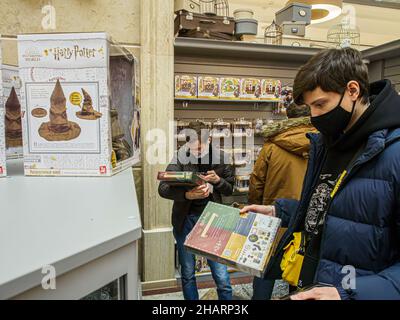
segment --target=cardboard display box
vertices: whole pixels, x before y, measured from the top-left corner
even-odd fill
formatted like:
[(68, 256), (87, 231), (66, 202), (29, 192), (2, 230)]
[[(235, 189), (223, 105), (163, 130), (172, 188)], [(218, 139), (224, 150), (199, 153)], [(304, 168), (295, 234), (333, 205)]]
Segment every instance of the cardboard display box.
[(2, 59), (1, 42), (0, 44), (0, 178), (5, 176), (7, 175), (6, 168), (6, 154), (5, 133), (5, 112), (3, 100), (3, 96), (2, 77), (2, 69), (1, 67), (2, 63)]
[(21, 82), (21, 99), (24, 148), (24, 166), (26, 175), (71, 176), (109, 176), (140, 162), (140, 110), (138, 77), (139, 69), (135, 57), (125, 49), (112, 42), (105, 33), (70, 33), (60, 34), (44, 34), (18, 35), (18, 46), (19, 66)]
[(185, 75), (176, 75), (175, 78), (175, 97), (178, 98), (196, 99), (197, 97), (197, 76)]
[(248, 213), (244, 215), (240, 215), (240, 209), (226, 206), (212, 202), (209, 202), (195, 226), (187, 237), (185, 244), (188, 250), (213, 260), (232, 267), (255, 276), (262, 277), (270, 258), (273, 254), (274, 249), (280, 239), (284, 229), (280, 228), (281, 220), (277, 218), (255, 213)]
[(18, 67), (4, 64), (3, 63), (2, 68), (3, 95), (3, 99), (5, 114), (5, 126), (6, 148), (6, 155), (7, 159), (15, 159), (24, 157), (23, 156), (22, 127), (21, 114), (21, 99), (20, 95), (21, 81), (20, 82)]

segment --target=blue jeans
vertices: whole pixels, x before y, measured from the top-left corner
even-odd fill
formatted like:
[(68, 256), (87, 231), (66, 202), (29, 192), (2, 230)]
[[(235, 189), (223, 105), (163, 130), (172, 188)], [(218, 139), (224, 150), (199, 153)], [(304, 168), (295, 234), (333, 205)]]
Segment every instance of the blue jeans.
[[(198, 216), (188, 215), (185, 220), (182, 232), (178, 232), (174, 229), (174, 236), (177, 243), (178, 257), (181, 268), (181, 277), (183, 293), (185, 300), (199, 300), (199, 296), (197, 286), (195, 274), (195, 255), (189, 252), (184, 246), (184, 241), (196, 223), (199, 218)], [(232, 300), (232, 290), (230, 282), (230, 277), (226, 266), (213, 261), (207, 260), (211, 270), (212, 276), (216, 284), (218, 296), (219, 300)]]

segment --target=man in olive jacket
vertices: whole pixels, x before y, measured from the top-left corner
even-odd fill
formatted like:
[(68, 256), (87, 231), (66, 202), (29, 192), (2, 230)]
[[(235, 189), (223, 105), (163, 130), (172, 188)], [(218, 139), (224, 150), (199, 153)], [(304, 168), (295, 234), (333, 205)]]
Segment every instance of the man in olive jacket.
[[(189, 124), (189, 129), (192, 133), (190, 141), (180, 148), (171, 162), (167, 167), (166, 171), (186, 171), (202, 173), (201, 177), (209, 183), (195, 188), (178, 186), (172, 186), (166, 182), (160, 182), (159, 191), (160, 196), (167, 199), (173, 200), (172, 219), (173, 231), (177, 244), (179, 262), (181, 266), (181, 274), (183, 293), (186, 300), (199, 300), (195, 275), (195, 256), (184, 248), (184, 241), (198, 220), (201, 214), (209, 201), (222, 203), (222, 195), (228, 196), (232, 194), (234, 179), (233, 169), (224, 153), (211, 145), (209, 131), (203, 122), (196, 121)], [(217, 286), (217, 292), (220, 300), (232, 300), (232, 294), (229, 274), (226, 266), (209, 260), (208, 263)]]

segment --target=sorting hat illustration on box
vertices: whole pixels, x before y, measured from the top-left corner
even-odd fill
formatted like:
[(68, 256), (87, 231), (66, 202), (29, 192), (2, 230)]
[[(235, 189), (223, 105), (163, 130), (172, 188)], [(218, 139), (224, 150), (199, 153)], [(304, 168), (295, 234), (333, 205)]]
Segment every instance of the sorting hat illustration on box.
[(5, 116), (6, 138), (6, 148), (15, 147), (22, 147), (22, 134), (21, 111), (21, 106), (16, 92), (14, 87), (12, 87), (10, 94), (6, 102), (5, 106), (6, 112)]
[(124, 138), (124, 133), (121, 128), (119, 123), (118, 114), (117, 110), (113, 108), (111, 110), (111, 118), (112, 140), (112, 147), (116, 155), (117, 161), (122, 161), (131, 157), (132, 155), (132, 148)]
[(93, 108), (93, 104), (91, 96), (82, 88), (82, 92), (84, 96), (84, 99), (81, 111), (77, 112), (76, 111), (76, 116), (79, 118), (87, 120), (95, 120), (101, 117), (103, 113), (98, 112)]
[(50, 122), (42, 123), (39, 129), (39, 135), (43, 138), (49, 141), (65, 141), (72, 140), (76, 138), (80, 135), (81, 129), (77, 123), (69, 121), (68, 120), (66, 109), (66, 99), (61, 85), (58, 79), (56, 84), (51, 96), (50, 101), (51, 106), (49, 114)]

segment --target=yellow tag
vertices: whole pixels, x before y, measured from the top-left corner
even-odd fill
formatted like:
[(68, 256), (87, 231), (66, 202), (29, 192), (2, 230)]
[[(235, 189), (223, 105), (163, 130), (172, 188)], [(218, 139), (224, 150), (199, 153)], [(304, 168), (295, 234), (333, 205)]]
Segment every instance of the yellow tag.
[(111, 163), (113, 168), (115, 168), (117, 164), (117, 159), (116, 154), (114, 150), (112, 150), (111, 159)]
[(347, 172), (348, 171), (344, 170), (338, 180), (332, 192), (331, 193), (331, 198), (333, 198), (337, 192), (344, 178), (347, 173)]
[(71, 103), (72, 104), (77, 106), (81, 106), (80, 105), (82, 101), (82, 95), (78, 92), (72, 92), (69, 97), (69, 99)]

